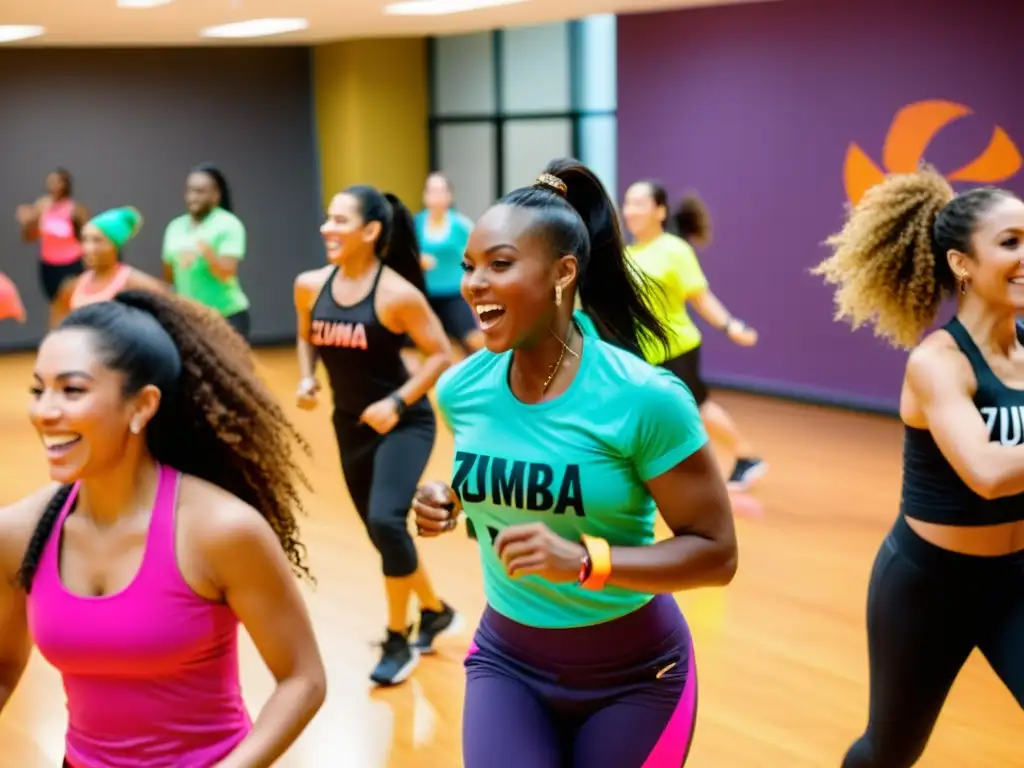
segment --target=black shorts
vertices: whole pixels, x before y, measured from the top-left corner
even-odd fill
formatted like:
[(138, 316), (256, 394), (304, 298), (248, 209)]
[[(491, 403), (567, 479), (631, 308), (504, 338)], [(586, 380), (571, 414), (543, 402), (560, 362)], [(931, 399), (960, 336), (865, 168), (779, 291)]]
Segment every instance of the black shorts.
[(697, 405), (701, 406), (708, 398), (709, 394), (708, 387), (701, 377), (700, 354), (702, 346), (698, 345), (697, 347), (681, 355), (663, 362), (660, 366), (673, 373), (686, 384), (695, 398)]
[(453, 296), (436, 296), (428, 297), (429, 303), (433, 311), (439, 318), (447, 334), (455, 339), (462, 340), (478, 328), (471, 309), (461, 295)]
[(50, 302), (55, 299), (65, 281), (81, 275), (84, 271), (84, 266), (80, 258), (79, 260), (65, 265), (53, 265), (39, 261), (39, 278), (42, 289)]

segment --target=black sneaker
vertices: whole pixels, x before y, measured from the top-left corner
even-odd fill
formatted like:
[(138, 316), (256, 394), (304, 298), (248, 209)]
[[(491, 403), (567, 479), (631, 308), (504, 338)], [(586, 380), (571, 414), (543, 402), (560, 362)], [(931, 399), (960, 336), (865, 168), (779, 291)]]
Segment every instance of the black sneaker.
[(768, 468), (768, 464), (759, 458), (741, 458), (737, 460), (727, 483), (728, 491), (745, 492), (750, 486), (764, 475)]
[(414, 645), (421, 653), (427, 654), (435, 652), (433, 644), (437, 637), (444, 634), (453, 634), (458, 632), (462, 625), (462, 617), (446, 603), (442, 602), (443, 609), (439, 612), (425, 609), (421, 611), (421, 616), (417, 638)]
[(409, 632), (403, 634), (388, 630), (386, 639), (382, 644), (382, 655), (379, 662), (370, 675), (370, 679), (379, 685), (386, 686), (396, 685), (406, 680), (411, 674), (419, 662), (419, 650), (410, 645), (409, 640), (410, 628)]

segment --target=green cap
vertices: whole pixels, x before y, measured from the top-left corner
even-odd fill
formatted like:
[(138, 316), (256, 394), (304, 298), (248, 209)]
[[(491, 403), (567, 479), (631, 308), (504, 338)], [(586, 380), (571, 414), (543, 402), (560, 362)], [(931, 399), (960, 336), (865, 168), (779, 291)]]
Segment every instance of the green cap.
[(138, 233), (143, 224), (143, 218), (140, 212), (133, 207), (121, 207), (108, 210), (95, 216), (90, 223), (97, 227), (113, 244), (119, 250)]

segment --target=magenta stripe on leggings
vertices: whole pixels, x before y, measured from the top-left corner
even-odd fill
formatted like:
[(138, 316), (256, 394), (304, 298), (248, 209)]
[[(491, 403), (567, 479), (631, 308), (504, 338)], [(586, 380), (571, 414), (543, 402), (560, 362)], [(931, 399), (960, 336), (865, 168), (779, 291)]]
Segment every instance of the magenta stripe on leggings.
[(686, 682), (678, 703), (666, 727), (642, 768), (679, 768), (684, 765), (693, 737), (696, 719), (697, 697), (697, 675), (694, 648), (691, 640), (688, 656)]

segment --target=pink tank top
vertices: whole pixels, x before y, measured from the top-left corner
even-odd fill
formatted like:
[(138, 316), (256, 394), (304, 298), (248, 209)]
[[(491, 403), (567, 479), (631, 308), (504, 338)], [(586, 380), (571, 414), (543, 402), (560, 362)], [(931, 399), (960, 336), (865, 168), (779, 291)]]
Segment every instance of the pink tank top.
[(121, 264), (114, 275), (105, 285), (98, 288), (95, 287), (95, 274), (88, 270), (80, 276), (76, 282), (69, 304), (72, 310), (90, 304), (112, 300), (115, 295), (126, 288), (131, 275), (131, 267)]
[(82, 597), (65, 590), (58, 570), (62, 529), (79, 488), (76, 484), (59, 516), (43, 552), (28, 600), (29, 627), (34, 641), (43, 657), (61, 673), (66, 694), (69, 720), (66, 744), (67, 761), (72, 768), (211, 768), (232, 751), (251, 731), (251, 721), (241, 697), (237, 644), (238, 620), (228, 607), (196, 596), (179, 572), (175, 548), (175, 510), (180, 474), (162, 466), (142, 564), (133, 582), (122, 592), (100, 597)]
[(74, 205), (71, 200), (66, 199), (50, 204), (40, 217), (38, 225), (42, 261), (46, 264), (54, 266), (63, 266), (72, 264), (81, 258), (82, 248), (76, 236), (73, 219)]

